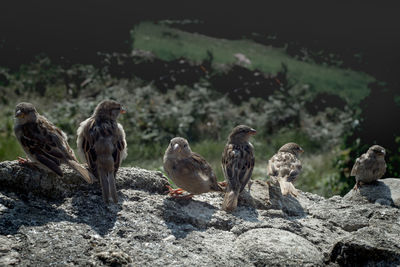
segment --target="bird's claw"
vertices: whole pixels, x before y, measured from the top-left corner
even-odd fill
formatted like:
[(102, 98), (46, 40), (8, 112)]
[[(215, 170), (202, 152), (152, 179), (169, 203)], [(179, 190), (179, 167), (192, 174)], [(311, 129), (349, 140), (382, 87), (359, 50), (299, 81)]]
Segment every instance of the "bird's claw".
[(227, 187), (227, 182), (225, 181), (223, 182), (218, 182), (218, 186), (219, 185), (222, 187)]
[(168, 195), (174, 198), (185, 199), (190, 199), (194, 196), (193, 194), (183, 195), (182, 195), (184, 192), (184, 190), (180, 188), (176, 189), (173, 189), (171, 186), (167, 185), (166, 186), (168, 189)]
[(29, 163), (29, 160), (22, 157), (17, 157), (18, 162), (21, 164), (25, 164)]
[(175, 196), (182, 195), (184, 191), (182, 191), (184, 190), (180, 188), (176, 189), (173, 189), (171, 186), (167, 185), (166, 186), (168, 189), (168, 194), (171, 196)]
[(361, 183), (360, 182), (356, 182), (356, 183), (353, 188), (353, 190), (358, 191), (361, 186)]
[(24, 158), (20, 157), (17, 158), (19, 164), (30, 167), (31, 168), (35, 169), (40, 170), (39, 166), (34, 162)]

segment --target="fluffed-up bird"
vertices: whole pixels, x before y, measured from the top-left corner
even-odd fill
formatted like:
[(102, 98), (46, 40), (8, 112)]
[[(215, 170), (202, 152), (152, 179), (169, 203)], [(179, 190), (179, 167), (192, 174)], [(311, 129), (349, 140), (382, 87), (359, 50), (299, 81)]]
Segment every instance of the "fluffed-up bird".
[(15, 120), (14, 131), (17, 138), (27, 156), (28, 160), (21, 158), (19, 158), (20, 163), (30, 163), (41, 168), (55, 173), (62, 178), (63, 173), (60, 167), (61, 164), (66, 164), (80, 174), (87, 183), (92, 183), (94, 179), (93, 175), (83, 166), (78, 162), (73, 151), (68, 144), (66, 134), (58, 128), (46, 118), (38, 113), (34, 106), (30, 103), (22, 102), (17, 105), (15, 111)]
[(222, 206), (223, 209), (229, 212), (234, 210), (237, 206), (239, 194), (241, 193), (251, 178), (255, 162), (255, 159), (253, 151), (253, 147), (249, 140), (250, 137), (256, 134), (256, 130), (246, 125), (239, 125), (234, 128), (230, 134), (222, 156), (222, 168), (227, 186), (225, 195)]
[[(175, 137), (170, 142), (165, 152), (163, 159), (163, 166), (169, 178), (180, 188), (175, 190), (169, 187), (170, 195), (174, 197), (189, 198), (196, 194), (200, 194), (212, 191), (223, 191), (222, 187), (217, 183), (217, 179), (209, 163), (200, 155), (192, 151), (187, 140), (181, 137)], [(184, 196), (180, 196), (183, 192), (182, 190), (189, 192), (189, 195)]]
[(302, 167), (301, 161), (298, 158), (299, 155), (305, 151), (296, 143), (287, 143), (281, 147), (275, 155), (269, 160), (268, 164), (267, 173), (273, 182), (279, 182), (282, 194), (282, 195), (286, 195), (290, 194), (293, 196), (297, 196), (298, 194), (297, 190), (292, 183), (295, 182), (301, 173)]
[(374, 145), (369, 148), (367, 152), (363, 154), (358, 158), (356, 160), (351, 172), (351, 176), (355, 176), (356, 182), (354, 189), (356, 190), (360, 187), (362, 183), (371, 183), (383, 177), (386, 171), (385, 156), (386, 152), (384, 148), (378, 145)]
[(104, 100), (97, 105), (92, 116), (81, 123), (77, 131), (77, 144), (79, 156), (86, 161), (91, 171), (100, 181), (104, 201), (108, 203), (111, 196), (114, 203), (118, 202), (115, 177), (122, 161), (127, 155), (127, 145), (125, 137), (125, 133), (122, 125), (117, 122), (117, 119), (120, 114), (125, 113), (125, 110), (120, 103), (112, 100)]

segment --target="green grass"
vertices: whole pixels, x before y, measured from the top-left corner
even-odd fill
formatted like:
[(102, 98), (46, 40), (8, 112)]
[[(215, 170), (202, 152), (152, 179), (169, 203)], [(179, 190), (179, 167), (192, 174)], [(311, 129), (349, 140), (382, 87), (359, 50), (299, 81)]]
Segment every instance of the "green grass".
[(163, 60), (171, 60), (183, 57), (199, 62), (207, 58), (207, 51), (210, 51), (214, 57), (214, 64), (219, 63), (232, 63), (235, 61), (234, 54), (241, 53), (250, 59), (252, 63), (249, 67), (251, 69), (258, 69), (267, 73), (276, 73), (282, 69), (282, 62), (288, 66), (289, 79), (300, 84), (309, 84), (312, 91), (317, 92), (328, 92), (336, 94), (344, 98), (351, 104), (357, 104), (370, 93), (367, 84), (375, 80), (374, 78), (364, 73), (324, 65), (320, 65), (298, 60), (291, 57), (282, 49), (261, 45), (249, 40), (228, 40), (209, 37), (199, 34), (186, 32), (168, 27), (164, 25), (159, 25), (152, 23), (146, 22), (138, 25), (132, 30), (133, 48), (151, 51)]
[(218, 179), (218, 181), (223, 181), (224, 177), (221, 166), (221, 161), (222, 155), (226, 142), (227, 141), (206, 140), (204, 140), (194, 144), (191, 144), (191, 149), (202, 156), (209, 162), (213, 169)]
[(338, 195), (342, 193), (343, 189), (347, 184), (340, 181), (340, 173), (338, 169), (334, 164), (335, 160), (340, 152), (339, 150), (331, 150), (323, 153), (307, 154), (302, 157), (301, 158), (303, 168), (302, 173), (299, 178), (296, 182), (295, 186), (303, 191), (312, 192), (326, 197), (330, 197), (334, 195)]
[(0, 161), (11, 160), (16, 160), (18, 156), (25, 157), (25, 155), (23, 151), (18, 142), (14, 136), (9, 136), (5, 137), (1, 136), (0, 143)]
[(14, 160), (19, 156), (24, 157), (25, 155), (16, 138), (13, 133), (13, 123), (12, 119), (5, 119), (1, 121), (4, 128), (0, 132), (0, 161), (9, 160)]

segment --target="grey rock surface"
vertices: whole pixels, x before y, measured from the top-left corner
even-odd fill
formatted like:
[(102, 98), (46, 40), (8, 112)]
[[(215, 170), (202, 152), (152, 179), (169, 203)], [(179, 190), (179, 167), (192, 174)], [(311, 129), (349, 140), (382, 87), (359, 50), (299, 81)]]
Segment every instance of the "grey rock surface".
[[(314, 194), (303, 192), (296, 198), (281, 196), (278, 186), (255, 180), (250, 193), (246, 191), (241, 195), (237, 210), (230, 214), (220, 210), (223, 194), (211, 193), (196, 196), (191, 200), (175, 200), (165, 195), (166, 178), (160, 173), (136, 168), (121, 168), (117, 180), (120, 201), (118, 205), (104, 206), (99, 184), (88, 185), (71, 170), (64, 168), (65, 176), (60, 178), (14, 162), (1, 162), (0, 167), (0, 265), (44, 266), (87, 265), (102, 266), (140, 265), (215, 266), (260, 266), (273, 265), (296, 266), (348, 265), (395, 266), (400, 264), (400, 210), (394, 206), (342, 198), (338, 196), (327, 199)], [(387, 184), (392, 192), (399, 189), (398, 182)]]
[(344, 199), (347, 200), (360, 203), (378, 203), (378, 204), (395, 206), (400, 208), (400, 179), (394, 178), (384, 178), (386, 179), (381, 179), (371, 184), (364, 184), (360, 186), (358, 190), (352, 190), (344, 196)]

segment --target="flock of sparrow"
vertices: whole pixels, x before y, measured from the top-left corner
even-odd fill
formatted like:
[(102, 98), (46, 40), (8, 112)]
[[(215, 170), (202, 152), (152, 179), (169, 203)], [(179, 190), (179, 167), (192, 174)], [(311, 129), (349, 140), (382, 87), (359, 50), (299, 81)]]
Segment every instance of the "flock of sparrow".
[[(118, 202), (115, 180), (116, 175), (122, 161), (127, 155), (127, 146), (124, 129), (117, 121), (119, 115), (126, 112), (120, 103), (112, 100), (106, 100), (99, 103), (95, 109), (92, 116), (81, 123), (77, 131), (77, 146), (79, 157), (87, 163), (87, 167), (79, 163), (68, 143), (65, 133), (36, 111), (35, 107), (29, 103), (19, 103), (16, 107), (14, 132), (28, 159), (19, 158), (19, 163), (39, 167), (63, 177), (61, 164), (67, 164), (84, 178), (89, 184), (98, 179), (101, 185), (103, 198), (107, 204), (111, 198), (114, 203)], [(168, 186), (170, 197), (190, 199), (193, 195), (214, 191), (224, 192), (225, 196), (223, 201), (222, 208), (227, 211), (233, 211), (237, 206), (239, 195), (248, 184), (250, 190), (250, 181), (255, 162), (253, 147), (248, 139), (257, 133), (253, 128), (243, 125), (239, 125), (234, 128), (228, 136), (228, 140), (222, 155), (222, 165), (225, 181), (219, 183), (209, 163), (200, 155), (192, 151), (187, 140), (181, 137), (176, 137), (171, 140), (165, 152), (163, 160), (164, 169), (171, 180), (180, 188), (174, 189)], [(283, 195), (291, 195), (296, 197), (298, 193), (293, 184), (299, 176), (302, 166), (298, 156), (305, 151), (296, 143), (287, 143), (281, 147), (275, 155), (269, 160), (267, 173), (272, 182), (278, 182)], [(371, 183), (382, 177), (386, 171), (385, 154), (385, 149), (375, 144), (364, 154), (357, 159), (351, 172), (351, 176), (355, 176), (356, 180), (355, 190), (361, 187), (361, 183)], [(185, 190), (189, 194), (183, 194)]]

